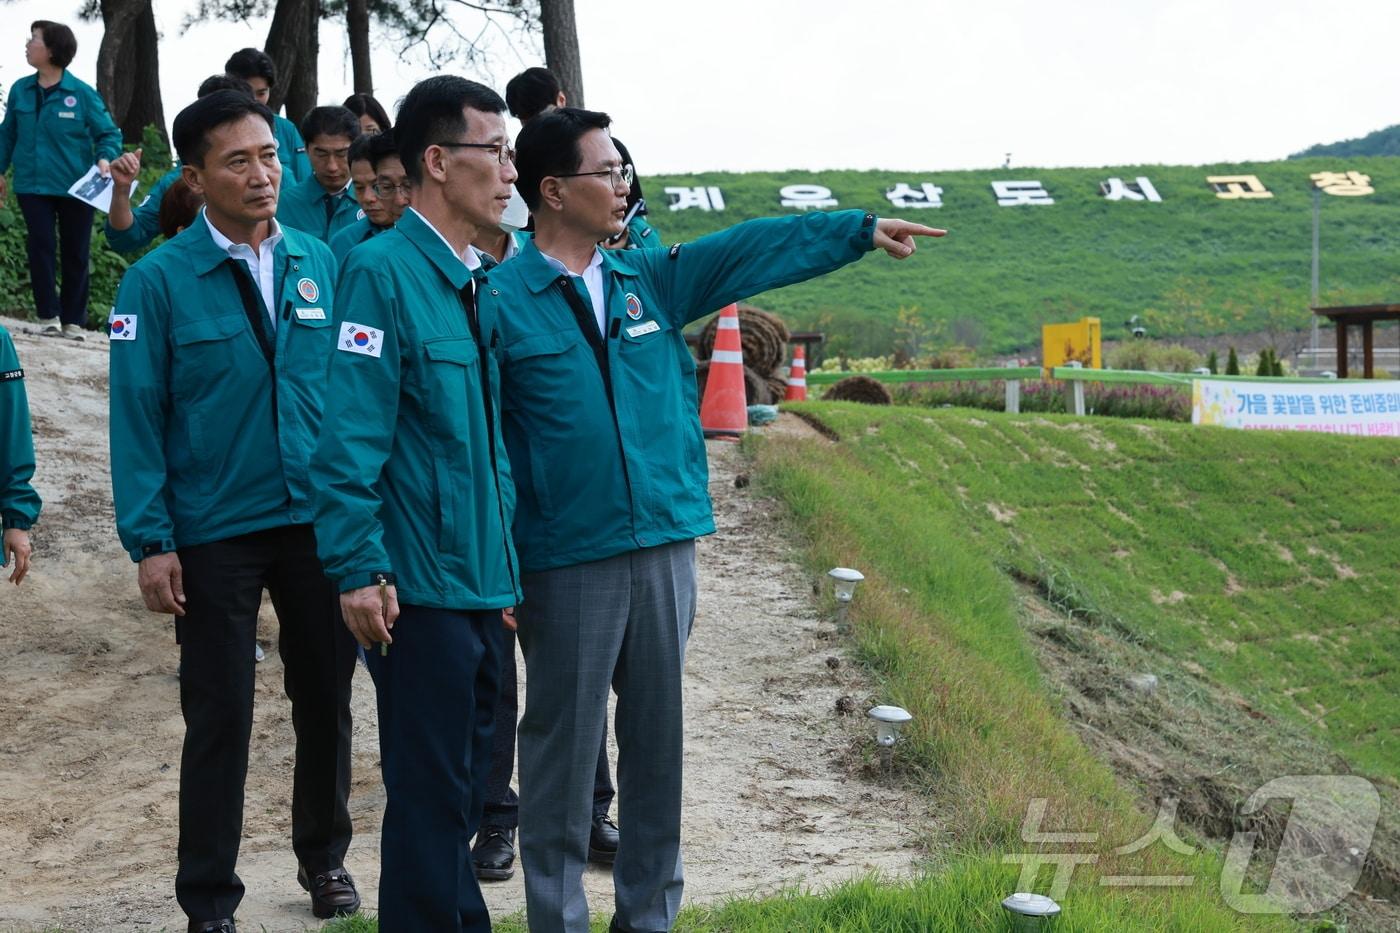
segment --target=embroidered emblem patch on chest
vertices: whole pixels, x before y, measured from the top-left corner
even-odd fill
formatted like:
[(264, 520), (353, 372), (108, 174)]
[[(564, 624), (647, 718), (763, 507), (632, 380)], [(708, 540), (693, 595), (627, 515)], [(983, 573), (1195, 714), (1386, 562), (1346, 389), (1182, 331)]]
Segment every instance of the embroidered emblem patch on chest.
[(66, 107), (72, 108), (77, 105), (77, 97), (70, 95), (65, 97), (63, 102)]
[(625, 303), (627, 316), (632, 320), (638, 320), (642, 317), (644, 312), (642, 304), (639, 298), (634, 294), (629, 292), (625, 296)]
[(308, 302), (315, 302), (319, 296), (319, 290), (317, 285), (312, 279), (303, 277), (299, 280), (296, 287), (299, 295), (302, 299)]

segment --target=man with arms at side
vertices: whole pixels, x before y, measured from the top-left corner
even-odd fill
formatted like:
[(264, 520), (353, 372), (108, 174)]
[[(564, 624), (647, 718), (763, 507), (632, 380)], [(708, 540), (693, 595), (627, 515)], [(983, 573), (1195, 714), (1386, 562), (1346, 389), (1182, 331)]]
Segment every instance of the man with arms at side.
[(345, 622), (365, 650), (377, 696), (382, 773), (387, 797), (382, 827), (378, 922), (381, 933), (490, 930), (490, 918), (470, 863), (470, 842), (480, 820), (504, 650), (503, 630), (518, 599), (516, 563), (508, 532), (514, 494), (499, 428), (497, 369), (488, 349), (496, 342), (495, 320), (477, 313), (482, 261), (470, 244), (481, 226), (499, 223), (515, 178), (501, 98), (488, 88), (455, 76), (437, 76), (416, 84), (402, 103), (394, 126), (401, 159), (413, 188), (413, 203), (394, 228), (351, 250), (337, 288), (336, 343), (327, 375), (327, 410), (311, 469), (319, 479), (315, 523), (322, 558), (339, 591)]
[(278, 644), (296, 737), (291, 843), (317, 918), (357, 911), (360, 899), (342, 862), (352, 834), (348, 806), (351, 721), (349, 704), (355, 649), (339, 617), (337, 597), (316, 556), (311, 497), (317, 478), (308, 466), (323, 408), (325, 367), (336, 339), (330, 316), (336, 267), (327, 247), (301, 232), (279, 227), (274, 216), (281, 173), (268, 108), (235, 91), (218, 91), (194, 102), (175, 118), (172, 134), (186, 184), (207, 206), (187, 231), (134, 264), (122, 280), (110, 322), (111, 456), (116, 520), (122, 544), (138, 564), (138, 582), (148, 610), (174, 616), (181, 653), (180, 702), (186, 725), (180, 777), (180, 826), (176, 896), (194, 931), (229, 932), (245, 888), (236, 873), (254, 696), (254, 640), (262, 594), (269, 591), (279, 622)]
[(353, 191), (364, 215), (353, 224), (339, 231), (331, 237), (330, 248), (341, 265), (352, 248), (393, 227), (409, 203), (404, 174), (392, 132), (357, 137), (350, 151), (350, 165)]
[(587, 858), (591, 769), (605, 722), (609, 687), (615, 691), (621, 836), (613, 869), (616, 931), (670, 930), (681, 900), (682, 680), (685, 647), (695, 610), (695, 538), (714, 532), (702, 435), (696, 415), (695, 365), (682, 335), (683, 326), (732, 301), (833, 271), (878, 246), (899, 259), (913, 252), (913, 237), (943, 232), (854, 210), (755, 220), (668, 250), (600, 250), (596, 244), (622, 229), (631, 174), (607, 133), (607, 115), (564, 107), (532, 120), (518, 136), (519, 189), (535, 215), (535, 235), (516, 258), (491, 273), (483, 311), (498, 321), (505, 438), (519, 492), (513, 532), (523, 572), (518, 634), (527, 668), (526, 709), (519, 728), (521, 848), (530, 928), (537, 931), (587, 931), (590, 915), (580, 878)]
[(360, 134), (358, 119), (346, 107), (324, 106), (313, 109), (302, 122), (302, 128), (313, 173), (301, 182), (284, 186), (279, 200), (277, 218), (280, 223), (311, 234), (327, 244), (335, 233), (353, 224), (361, 211), (352, 194), (348, 157), (351, 144)]
[[(257, 101), (266, 105), (270, 105), (271, 91), (276, 82), (276, 67), (269, 55), (255, 48), (244, 48), (233, 54), (226, 63), (224, 70), (228, 74), (248, 82)], [(293, 122), (280, 114), (274, 113), (274, 134), (278, 148), (278, 157), (284, 169), (284, 187), (305, 180), (311, 175), (311, 166), (307, 157), (306, 146), (301, 133)]]

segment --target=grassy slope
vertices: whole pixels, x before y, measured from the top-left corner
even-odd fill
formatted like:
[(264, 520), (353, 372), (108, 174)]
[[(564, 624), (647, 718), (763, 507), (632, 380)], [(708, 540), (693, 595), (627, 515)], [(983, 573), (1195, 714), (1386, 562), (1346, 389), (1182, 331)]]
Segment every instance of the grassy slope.
[[(838, 405), (807, 406), (844, 438), (837, 447), (779, 439), (757, 445), (761, 474), (797, 515), (814, 566), (859, 565), (871, 580), (857, 601), (856, 635), (867, 657), (885, 677), (885, 699), (907, 706), (917, 715), (909, 755), (926, 766), (930, 791), (951, 804), (950, 835), (962, 844), (1001, 852), (1015, 845), (1027, 798), (1049, 796), (1060, 827), (1093, 826), (1108, 838), (1133, 832), (1132, 805), (1067, 729), (1018, 622), (1018, 587), (1004, 572), (1041, 582), (1088, 624), (1140, 645), (1142, 657), (1200, 672), (1169, 681), (1156, 730), (1174, 739), (1184, 718), (1196, 717), (1192, 694), (1244, 696), (1282, 752), (1298, 733), (1310, 733), (1393, 791), (1400, 773), (1400, 686), (1394, 661), (1400, 650), (1399, 570), (1393, 559), (1400, 499), (1400, 451), (1387, 442), (1329, 437), (1325, 445), (1297, 436), (1122, 423)], [(1276, 753), (1268, 777), (1316, 766), (1326, 755), (1291, 761)], [(1232, 744), (1224, 732), (1202, 737), (1211, 746)], [(1133, 669), (1092, 672), (1119, 680)], [(1178, 896), (1200, 907), (1200, 891)]]
[[(829, 187), (842, 206), (913, 218), (950, 229), (950, 236), (902, 264), (866, 260), (829, 277), (764, 295), (756, 303), (783, 314), (793, 326), (822, 328), (833, 338), (829, 348), (859, 356), (890, 352), (897, 309), (914, 306), (936, 321), (962, 322), (949, 336), (983, 333), (982, 350), (996, 352), (1038, 346), (1040, 324), (1094, 315), (1103, 318), (1106, 336), (1120, 336), (1123, 322), (1134, 313), (1148, 318), (1154, 335), (1205, 334), (1307, 326), (1311, 245), (1310, 172), (1358, 170), (1371, 175), (1376, 192), (1364, 198), (1323, 196), (1322, 287), (1324, 305), (1394, 300), (1400, 284), (1391, 259), (1400, 240), (1400, 161), (1386, 158), (1320, 158), (1278, 162), (1204, 166), (1125, 166), (1097, 169), (1022, 169), (962, 172), (801, 172), (647, 177), (653, 218), (668, 242), (690, 239), (745, 219), (781, 213), (777, 189), (788, 183), (820, 183)], [(1039, 179), (1057, 201), (1053, 206), (998, 208), (988, 183), (997, 179)], [(943, 209), (893, 211), (882, 195), (887, 185), (926, 180), (944, 187)], [(721, 185), (727, 204), (725, 212), (667, 211), (663, 186)], [(1226, 201), (1216, 198), (1203, 181), (1211, 174), (1257, 174), (1275, 195), (1272, 200)], [(1128, 180), (1147, 175), (1164, 199), (1161, 203), (1104, 201), (1097, 193), (1100, 181), (1114, 175)]]

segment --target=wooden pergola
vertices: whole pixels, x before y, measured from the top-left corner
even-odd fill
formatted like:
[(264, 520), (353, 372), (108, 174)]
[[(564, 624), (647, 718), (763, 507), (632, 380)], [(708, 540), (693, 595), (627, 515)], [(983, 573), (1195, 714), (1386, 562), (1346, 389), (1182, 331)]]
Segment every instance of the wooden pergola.
[(1325, 317), (1332, 321), (1336, 328), (1337, 378), (1348, 378), (1348, 333), (1350, 325), (1358, 325), (1362, 328), (1363, 378), (1374, 378), (1374, 326), (1377, 321), (1400, 320), (1400, 304), (1373, 305), (1325, 307), (1312, 308), (1314, 314)]

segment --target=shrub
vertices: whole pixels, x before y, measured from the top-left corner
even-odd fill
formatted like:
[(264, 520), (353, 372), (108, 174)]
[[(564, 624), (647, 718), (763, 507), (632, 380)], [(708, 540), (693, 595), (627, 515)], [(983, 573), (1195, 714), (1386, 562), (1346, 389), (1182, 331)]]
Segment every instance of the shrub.
[(1201, 357), (1197, 352), (1187, 347), (1173, 344), (1164, 344), (1146, 340), (1134, 340), (1119, 345), (1111, 350), (1106, 361), (1108, 368), (1124, 370), (1185, 373), (1201, 366)]
[[(1090, 414), (1115, 417), (1168, 420), (1186, 422), (1191, 420), (1191, 398), (1189, 386), (1111, 385), (1090, 382), (1085, 384), (1085, 405)], [(891, 388), (895, 404), (931, 407), (956, 406), (1000, 411), (1004, 409), (1005, 381), (965, 381), (930, 383), (906, 383)], [(1021, 383), (1021, 412), (1067, 412), (1067, 407), (1063, 382), (1024, 379)]]
[(1225, 372), (1226, 375), (1240, 375), (1241, 373), (1239, 361), (1237, 353), (1234, 347), (1230, 347)]

